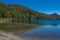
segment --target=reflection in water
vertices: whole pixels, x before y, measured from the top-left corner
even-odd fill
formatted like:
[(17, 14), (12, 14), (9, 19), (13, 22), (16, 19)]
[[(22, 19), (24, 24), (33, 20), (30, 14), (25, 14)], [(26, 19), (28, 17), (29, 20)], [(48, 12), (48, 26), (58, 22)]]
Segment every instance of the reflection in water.
[(56, 27), (58, 24), (54, 23), (52, 26)]
[(36, 23), (45, 24), (47, 24), (41, 27), (36, 28), (22, 34), (19, 34), (17, 35), (27, 40), (60, 40), (60, 20), (40, 20), (36, 21)]
[(27, 40), (46, 40), (44, 39), (53, 40), (58, 40), (56, 39), (60, 40), (60, 25), (56, 25), (56, 28), (53, 27), (55, 26), (49, 25), (44, 25), (46, 26), (39, 27), (35, 29), (29, 31), (22, 34), (19, 34), (19, 36)]
[(60, 20), (37, 20), (34, 22), (41, 24), (51, 25), (56, 24), (60, 25)]
[(58, 25), (56, 21), (54, 21), (53, 24), (53, 26), (57, 27), (56, 26)]

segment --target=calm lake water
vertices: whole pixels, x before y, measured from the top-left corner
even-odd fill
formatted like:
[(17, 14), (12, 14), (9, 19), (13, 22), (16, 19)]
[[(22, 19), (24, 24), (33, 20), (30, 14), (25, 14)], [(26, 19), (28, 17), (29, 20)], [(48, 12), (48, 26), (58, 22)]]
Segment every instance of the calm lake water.
[(39, 20), (35, 22), (42, 24), (46, 24), (42, 26), (40, 26), (38, 27), (26, 32), (22, 34), (17, 35), (20, 36), (20, 37), (25, 39), (26, 40), (60, 40), (60, 20)]

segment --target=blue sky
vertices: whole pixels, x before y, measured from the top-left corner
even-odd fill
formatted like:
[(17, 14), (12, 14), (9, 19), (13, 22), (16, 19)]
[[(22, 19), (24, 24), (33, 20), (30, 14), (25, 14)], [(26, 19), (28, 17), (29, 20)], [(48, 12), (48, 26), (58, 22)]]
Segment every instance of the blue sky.
[(39, 12), (48, 13), (46, 14), (51, 14), (55, 12), (58, 12), (56, 13), (60, 14), (60, 0), (0, 0), (3, 2), (9, 4), (20, 4), (24, 6), (27, 6), (29, 8), (33, 8), (31, 9), (38, 11)]

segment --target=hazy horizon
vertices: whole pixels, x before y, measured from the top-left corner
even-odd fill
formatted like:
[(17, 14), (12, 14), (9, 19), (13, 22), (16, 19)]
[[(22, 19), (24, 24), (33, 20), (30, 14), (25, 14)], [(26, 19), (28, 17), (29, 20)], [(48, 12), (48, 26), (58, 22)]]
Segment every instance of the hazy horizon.
[(40, 12), (46, 13), (47, 14), (51, 14), (55, 12), (59, 14), (60, 16), (60, 0), (0, 0), (3, 2), (7, 4), (19, 4), (27, 7), (37, 11)]

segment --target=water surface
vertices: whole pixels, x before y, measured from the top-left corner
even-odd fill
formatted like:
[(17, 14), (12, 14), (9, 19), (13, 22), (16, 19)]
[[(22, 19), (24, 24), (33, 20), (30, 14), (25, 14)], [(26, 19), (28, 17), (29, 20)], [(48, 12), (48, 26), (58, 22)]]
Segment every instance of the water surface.
[[(42, 23), (42, 24), (46, 24), (47, 25), (36, 27), (38, 28), (35, 28), (22, 34), (19, 34), (19, 36), (27, 40), (60, 40), (60, 21), (58, 20), (51, 21), (53, 20), (49, 21), (51, 20), (47, 21), (48, 20), (41, 21), (40, 19), (39, 23), (43, 22)], [(38, 22), (37, 21), (37, 23), (38, 23)]]

